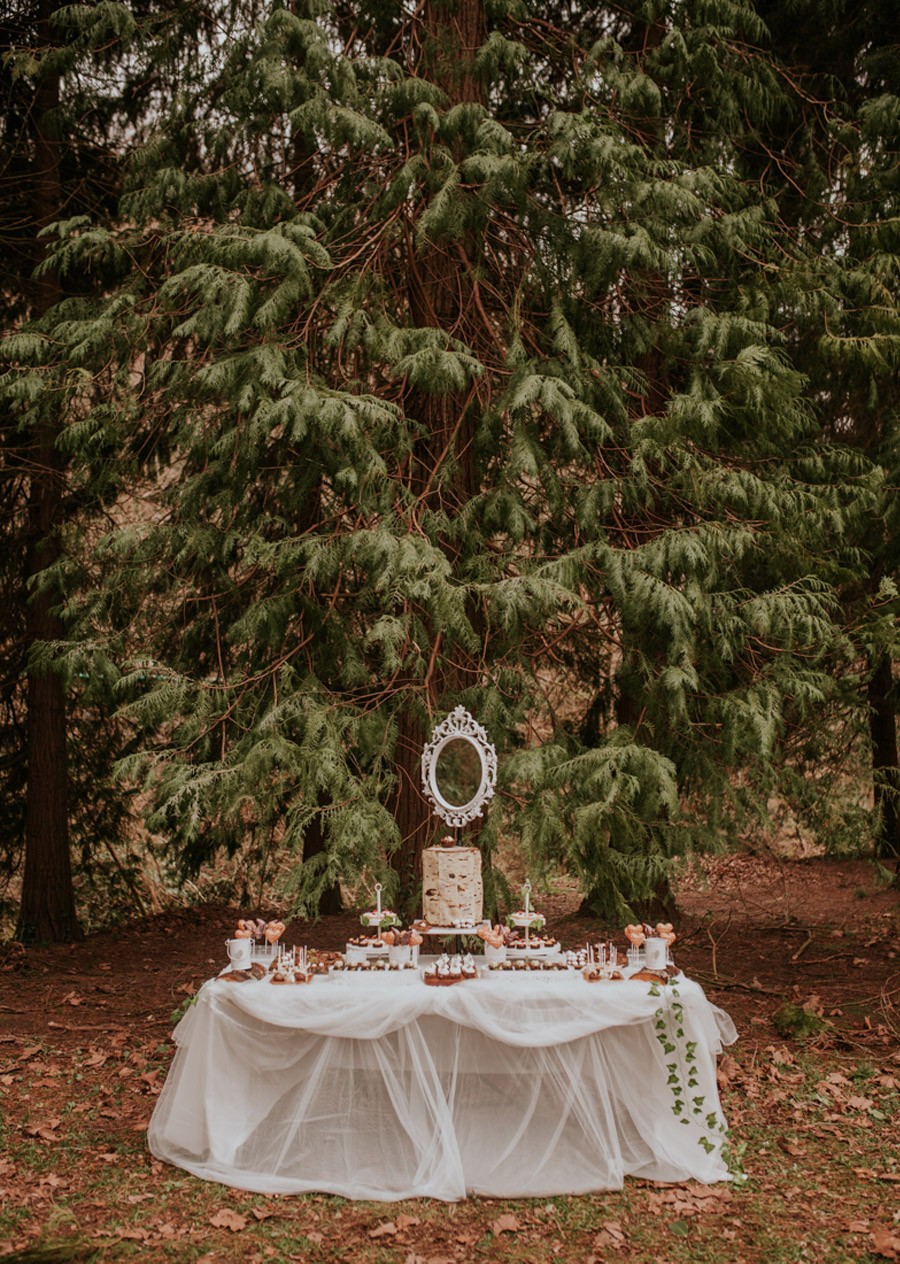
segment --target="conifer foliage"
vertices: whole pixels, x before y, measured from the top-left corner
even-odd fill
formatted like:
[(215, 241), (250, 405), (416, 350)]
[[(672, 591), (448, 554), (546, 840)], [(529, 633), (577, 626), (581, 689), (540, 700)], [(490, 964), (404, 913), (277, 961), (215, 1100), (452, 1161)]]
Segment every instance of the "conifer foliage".
[(786, 722), (797, 725), (828, 697), (827, 653), (839, 642), (834, 575), (821, 565), (822, 524), (844, 522), (847, 479), (866, 480), (821, 439), (820, 422), (786, 332), (806, 268), (799, 233), (785, 230), (775, 177), (748, 174), (791, 91), (754, 8), (727, 0), (607, 7), (527, 6), (517, 0), (427, 0), (417, 6), (299, 1), (245, 10), (134, 155), (116, 222), (70, 220), (58, 226), (53, 258), (60, 276), (103, 273), (96, 299), (58, 309), (50, 358), (84, 383), (64, 439), (79, 478), (91, 484), (112, 449), (142, 495), (142, 513), (124, 512), (98, 550), (103, 581), (70, 608), (75, 634), (64, 661), (109, 680), (145, 742), (119, 769), (153, 793), (152, 827), (169, 837), (188, 868), (252, 835), (305, 855), (293, 894), (308, 909), (339, 880), (392, 865), (398, 900), (415, 904), (419, 854), (433, 827), (417, 788), (419, 751), (432, 724), (461, 701), (483, 722), (501, 752), (501, 791), (480, 838), (489, 853), (502, 833), (520, 837), (534, 868), (562, 861), (580, 877), (598, 913), (646, 904), (664, 884), (670, 857), (721, 832), (776, 777)]

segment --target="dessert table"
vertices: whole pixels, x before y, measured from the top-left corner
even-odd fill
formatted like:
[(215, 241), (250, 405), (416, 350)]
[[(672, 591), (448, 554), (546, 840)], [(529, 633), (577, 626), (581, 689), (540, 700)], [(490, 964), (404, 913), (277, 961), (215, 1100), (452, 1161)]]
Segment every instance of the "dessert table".
[(729, 1016), (709, 1003), (699, 985), (682, 977), (666, 987), (631, 980), (589, 983), (577, 972), (498, 972), (448, 987), (428, 987), (413, 970), (398, 974), (316, 978), (308, 985), (273, 986), (266, 980), (236, 983), (217, 978), (206, 983), (174, 1033), (178, 1049), (148, 1130), (153, 1155), (206, 1179), (261, 1193), (330, 1192), (341, 1196), (388, 1201), (421, 1196), (453, 1201), (472, 1193), (495, 1197), (532, 1197), (620, 1188), (626, 1175), (665, 1181), (728, 1179), (721, 1148), (724, 1125), (717, 1092), (714, 1057), (737, 1036)]

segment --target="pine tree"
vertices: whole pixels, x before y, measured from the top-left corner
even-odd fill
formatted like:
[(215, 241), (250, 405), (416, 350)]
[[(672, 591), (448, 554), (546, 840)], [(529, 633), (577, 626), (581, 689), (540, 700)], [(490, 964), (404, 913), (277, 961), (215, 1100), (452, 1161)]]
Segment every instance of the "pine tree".
[[(4, 243), (16, 264), (7, 282), (11, 307), (26, 302), (31, 315), (40, 320), (59, 298), (58, 279), (52, 266), (42, 268), (46, 245), (39, 234), (61, 215), (64, 196), (63, 156), (60, 141), (60, 64), (51, 26), (56, 6), (43, 0), (17, 26), (8, 28), (4, 51), (4, 97), (8, 97), (7, 134), (12, 143), (4, 175), (9, 196)], [(61, 625), (55, 609), (59, 597), (43, 578), (59, 558), (64, 478), (56, 421), (49, 409), (36, 421), (23, 445), (16, 433), (16, 416), (3, 416), (3, 491), (13, 548), (7, 552), (7, 566), (21, 563), (24, 574), (11, 575), (5, 567), (5, 588), (15, 587), (18, 600), (6, 609), (24, 625), (10, 628), (5, 638), (14, 670), (5, 673), (4, 692), (7, 709), (15, 718), (15, 698), (28, 649), (38, 641), (53, 641), (61, 638)], [(25, 865), (20, 936), (69, 940), (80, 935), (74, 904), (69, 846), (65, 691), (58, 671), (27, 668), (27, 697), (24, 720), (27, 773), (25, 808)], [(24, 94), (16, 90), (22, 58), (32, 59), (31, 83)], [(14, 761), (14, 784), (22, 776)], [(36, 589), (26, 596), (29, 583)]]
[[(852, 464), (873, 481), (872, 489), (846, 518), (842, 538), (829, 549), (856, 655), (848, 670), (843, 667), (843, 702), (861, 719), (871, 752), (877, 845), (882, 856), (900, 857), (900, 777), (896, 726), (899, 692), (892, 665), (898, 655), (897, 620), (900, 609), (900, 520), (897, 513), (898, 461), (898, 348), (900, 340), (896, 298), (896, 280), (900, 241), (897, 230), (898, 156), (900, 149), (900, 100), (896, 88), (900, 71), (900, 15), (879, 5), (819, 4), (812, 0), (794, 9), (789, 22), (779, 6), (760, 6), (771, 29), (773, 43), (796, 85), (768, 138), (768, 154), (778, 151), (782, 179), (780, 206), (783, 219), (808, 247), (805, 303), (796, 304), (790, 338), (793, 357), (807, 375), (825, 440), (848, 450)], [(836, 739), (847, 746), (846, 726), (841, 725)]]
[[(67, 661), (111, 673), (148, 746), (122, 770), (145, 775), (156, 804), (151, 826), (169, 834), (188, 867), (250, 832), (279, 834), (300, 856), (312, 829), (323, 849), (297, 871), (296, 900), (309, 908), (335, 880), (379, 870), (393, 854), (400, 899), (414, 904), (416, 862), (430, 827), (417, 789), (416, 756), (432, 722), (459, 701), (479, 717), (503, 752), (502, 792), (480, 838), (489, 852), (502, 832), (519, 834), (534, 866), (565, 862), (582, 878), (595, 909), (613, 914), (652, 898), (676, 853), (726, 831), (750, 776), (772, 772), (785, 728), (822, 704), (837, 605), (819, 556), (823, 524), (844, 522), (839, 456), (816, 450), (816, 415), (788, 351), (779, 306), (797, 260), (766, 182), (742, 179), (745, 156), (783, 105), (785, 83), (753, 8), (725, 1), (560, 13), (555, 23), (519, 4), (427, 0), (411, 14), (386, 5), (270, 7), (245, 26), (136, 156), (118, 226), (63, 225), (54, 251), (58, 267), (88, 268), (92, 258), (120, 260), (109, 299), (56, 324), (56, 346), (99, 388), (101, 365), (117, 364), (114, 387), (90, 414), (93, 433), (159, 464), (152, 520), (109, 535), (100, 562), (110, 581), (81, 608), (81, 641)], [(79, 430), (70, 445), (89, 482), (93, 457)]]
[[(0, 357), (8, 370), (0, 386), (0, 580), (4, 600), (0, 612), (0, 792), (5, 806), (0, 825), (0, 864), (6, 874), (25, 868), (17, 934), (25, 940), (70, 940), (80, 934), (73, 893), (72, 850), (84, 879), (92, 881), (103, 851), (131, 900), (141, 907), (139, 892), (116, 847), (129, 816), (128, 796), (111, 778), (111, 761), (128, 749), (128, 734), (113, 717), (104, 677), (62, 673), (45, 648), (66, 638), (65, 602), (75, 590), (91, 532), (121, 488), (115, 450), (104, 442), (102, 398), (111, 384), (102, 368), (95, 380), (53, 342), (51, 331), (85, 315), (93, 293), (115, 279), (115, 261), (109, 251), (93, 260), (91, 277), (63, 259), (46, 257), (51, 225), (108, 224), (116, 219), (122, 153), (140, 142), (149, 117), (183, 86), (199, 42), (208, 43), (221, 15), (195, 11), (180, 13), (177, 52), (167, 41), (172, 15), (147, 5), (135, 13), (122, 3), (78, 7), (36, 0), (19, 5), (1, 20), (0, 84), (4, 103), (4, 143), (0, 181), (0, 254), (4, 267), (4, 305)], [(89, 483), (69, 470), (70, 441), (76, 433), (90, 450), (93, 464)], [(94, 345), (89, 352), (102, 365), (102, 346)]]

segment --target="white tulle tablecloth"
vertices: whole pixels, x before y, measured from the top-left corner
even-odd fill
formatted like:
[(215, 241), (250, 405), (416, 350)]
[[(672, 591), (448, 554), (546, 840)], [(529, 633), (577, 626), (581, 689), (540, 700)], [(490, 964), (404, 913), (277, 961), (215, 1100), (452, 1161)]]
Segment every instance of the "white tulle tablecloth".
[[(470, 1193), (499, 1197), (552, 1195), (620, 1188), (626, 1174), (665, 1181), (726, 1179), (715, 1071), (715, 1053), (737, 1037), (729, 1016), (709, 1003), (699, 985), (679, 978), (676, 996), (654, 996), (647, 982), (588, 983), (578, 975), (499, 975), (444, 988), (428, 988), (413, 974), (320, 979), (305, 986), (209, 981), (176, 1029), (177, 1053), (150, 1123), (148, 1138), (153, 1155), (206, 1179), (262, 1193), (325, 1191), (351, 1198), (390, 1200), (422, 1196), (454, 1201)], [(690, 1105), (676, 1113), (679, 1097)]]

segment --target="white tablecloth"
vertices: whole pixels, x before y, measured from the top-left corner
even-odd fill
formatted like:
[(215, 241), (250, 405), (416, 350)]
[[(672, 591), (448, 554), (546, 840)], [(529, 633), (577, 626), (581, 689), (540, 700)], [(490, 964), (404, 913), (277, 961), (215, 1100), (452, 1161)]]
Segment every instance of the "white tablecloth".
[[(658, 1008), (670, 1004), (643, 982), (588, 983), (578, 975), (502, 974), (444, 988), (428, 988), (415, 976), (359, 976), (316, 980), (306, 986), (208, 981), (175, 1031), (177, 1054), (151, 1120), (148, 1138), (153, 1155), (206, 1179), (262, 1193), (319, 1191), (383, 1201), (422, 1196), (454, 1201), (471, 1192), (494, 1197), (543, 1196), (620, 1188), (626, 1174), (664, 1181), (725, 1179), (714, 1055), (737, 1036), (729, 1016), (709, 1003), (699, 985), (681, 978), (676, 987), (684, 1015), (680, 1028), (671, 1012), (665, 1020), (671, 1052), (658, 1040)], [(678, 1098), (703, 1100), (675, 1114)], [(697, 1085), (688, 1089), (691, 1066)]]

